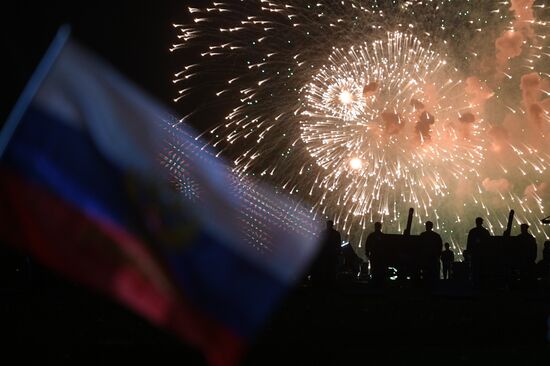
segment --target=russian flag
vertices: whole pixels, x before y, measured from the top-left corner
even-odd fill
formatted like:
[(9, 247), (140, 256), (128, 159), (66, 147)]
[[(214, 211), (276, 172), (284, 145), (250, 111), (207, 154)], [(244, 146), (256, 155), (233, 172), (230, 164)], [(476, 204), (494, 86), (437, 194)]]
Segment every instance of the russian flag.
[(240, 360), (247, 346), (287, 289), (307, 265), (316, 248), (315, 233), (320, 230), (305, 208), (265, 188), (234, 177), (230, 169), (205, 149), (180, 122), (96, 57), (70, 39), (68, 29), (62, 28), (12, 113), (0, 137), (0, 235), (13, 245), (28, 251), (48, 266), (78, 281), (108, 294), (159, 326), (167, 328), (201, 349), (212, 365), (234, 365)]

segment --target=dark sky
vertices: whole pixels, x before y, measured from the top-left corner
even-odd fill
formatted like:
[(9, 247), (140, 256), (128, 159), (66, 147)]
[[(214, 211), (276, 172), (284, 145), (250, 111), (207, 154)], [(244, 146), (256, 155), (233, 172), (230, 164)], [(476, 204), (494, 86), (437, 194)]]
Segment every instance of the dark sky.
[(1, 34), (2, 40), (2, 98), (0, 98), (0, 125), (4, 123), (10, 111), (55, 34), (61, 24), (71, 24), (73, 36), (82, 44), (93, 50), (109, 62), (124, 75), (139, 85), (163, 104), (174, 107), (171, 103), (175, 90), (170, 80), (177, 67), (178, 58), (167, 50), (176, 38), (172, 23), (184, 22), (188, 0), (138, 1), (36, 1), (18, 0), (2, 10)]

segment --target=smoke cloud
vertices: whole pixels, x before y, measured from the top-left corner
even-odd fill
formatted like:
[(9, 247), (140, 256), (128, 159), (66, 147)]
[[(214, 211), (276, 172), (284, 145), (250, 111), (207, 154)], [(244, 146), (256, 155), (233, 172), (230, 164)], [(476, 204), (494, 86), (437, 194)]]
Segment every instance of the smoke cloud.
[(482, 185), (484, 189), (488, 192), (497, 193), (505, 193), (510, 191), (512, 187), (512, 184), (505, 178), (497, 179), (493, 180), (489, 178), (485, 178), (482, 182)]
[(535, 19), (533, 10), (532, 8), (535, 0), (512, 0), (510, 8), (514, 12), (515, 18), (514, 25), (514, 29), (521, 31), (526, 38), (533, 39), (535, 35), (535, 33), (531, 25), (532, 21)]
[(403, 128), (405, 124), (401, 119), (398, 114), (391, 112), (384, 112), (380, 115), (384, 123), (385, 131), (387, 134), (392, 135), (398, 134)]
[(521, 32), (506, 31), (495, 41), (496, 51), (496, 55), (497, 71), (502, 72), (506, 69), (509, 59), (519, 56), (522, 52), (522, 46), (524, 41), (524, 37)]
[(379, 83), (375, 81), (373, 82), (371, 82), (365, 85), (363, 89), (363, 96), (366, 98), (368, 98), (374, 95), (378, 89), (379, 87)]
[(431, 141), (431, 127), (435, 122), (434, 116), (428, 112), (424, 111), (420, 115), (418, 120), (415, 126), (415, 130), (418, 135), (422, 141)]
[(470, 98), (470, 102), (472, 107), (477, 107), (481, 110), (484, 106), (485, 102), (493, 96), (494, 92), (489, 87), (486, 83), (482, 82), (476, 77), (470, 76), (465, 81), (465, 91)]
[(531, 73), (522, 76), (520, 84), (520, 88), (522, 92), (523, 104), (526, 109), (529, 122), (534, 125), (540, 128), (547, 117), (547, 114), (550, 109), (550, 97), (542, 100), (543, 90), (548, 87), (548, 81), (544, 80), (536, 73)]

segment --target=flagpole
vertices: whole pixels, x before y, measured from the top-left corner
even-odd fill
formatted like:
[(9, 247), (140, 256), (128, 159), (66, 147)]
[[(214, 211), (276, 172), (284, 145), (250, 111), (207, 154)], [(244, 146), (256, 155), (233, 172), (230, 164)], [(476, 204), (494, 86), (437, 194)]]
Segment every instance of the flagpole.
[(4, 126), (0, 132), (0, 160), (6, 148), (18, 125), (24, 113), (25, 113), (41, 85), (61, 52), (69, 37), (71, 30), (69, 25), (63, 25), (58, 30), (54, 38), (36, 69), (33, 73), (29, 81), (26, 85), (15, 106), (8, 117)]

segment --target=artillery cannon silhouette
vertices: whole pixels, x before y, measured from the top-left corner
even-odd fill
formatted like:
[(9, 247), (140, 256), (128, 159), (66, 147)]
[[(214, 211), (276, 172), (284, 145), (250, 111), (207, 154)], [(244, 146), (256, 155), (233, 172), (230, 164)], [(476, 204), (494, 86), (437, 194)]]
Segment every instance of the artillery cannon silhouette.
[(477, 266), (479, 272), (478, 277), (472, 278), (476, 284), (482, 285), (484, 287), (492, 287), (507, 280), (510, 266), (513, 260), (511, 257), (512, 249), (517, 240), (511, 237), (511, 233), (515, 211), (510, 209), (506, 228), (501, 236), (496, 235), (488, 237), (485, 241), (480, 243), (477, 253), (470, 253), (476, 256), (473, 260), (473, 264)]
[(534, 270), (534, 262), (530, 263), (529, 245), (524, 242), (525, 239), (519, 236), (512, 236), (511, 234), (514, 216), (514, 210), (510, 210), (507, 226), (502, 236), (491, 236), (480, 246), (479, 259), (479, 285), (486, 288), (495, 287), (509, 286), (518, 280), (524, 280), (529, 281), (532, 274), (530, 271)]
[[(383, 268), (385, 279), (393, 275), (398, 279), (406, 279), (419, 280), (424, 276), (423, 269), (426, 263), (426, 246), (422, 243), (419, 235), (411, 235), (412, 224), (414, 209), (410, 207), (406, 227), (403, 234), (390, 234), (384, 233), (376, 257), (378, 268)], [(511, 236), (514, 214), (514, 210), (510, 210), (506, 229), (501, 236), (491, 236), (481, 245), (476, 258), (480, 266), (480, 279), (489, 285), (508, 281), (516, 260), (515, 256), (521, 243), (517, 237)], [(390, 272), (395, 269), (395, 273)]]
[[(397, 279), (404, 279), (408, 278), (415, 279), (420, 277), (420, 264), (421, 245), (419, 235), (411, 235), (412, 222), (414, 213), (414, 209), (410, 208), (408, 213), (407, 226), (402, 234), (392, 234), (384, 233), (379, 247), (376, 254), (376, 266), (382, 269), (386, 278), (394, 276)], [(396, 273), (390, 273), (393, 269)]]

